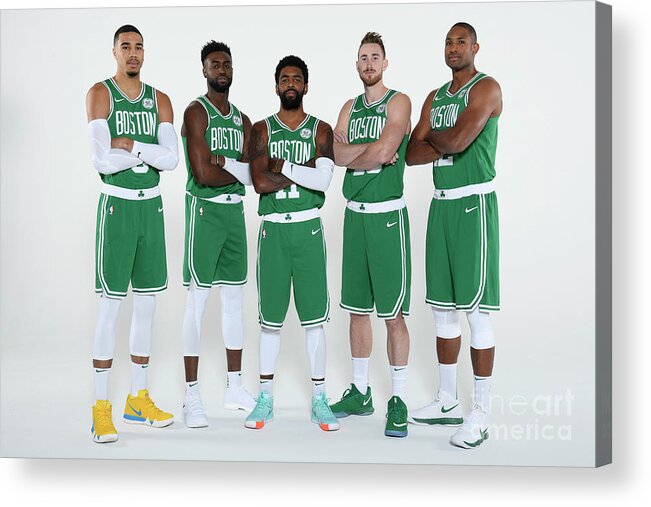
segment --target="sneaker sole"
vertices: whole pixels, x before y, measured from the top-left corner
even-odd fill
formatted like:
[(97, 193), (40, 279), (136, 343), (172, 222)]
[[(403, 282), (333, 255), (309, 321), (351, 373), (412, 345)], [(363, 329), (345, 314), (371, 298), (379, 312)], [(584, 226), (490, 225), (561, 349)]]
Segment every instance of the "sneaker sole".
[(407, 437), (408, 433), (408, 431), (390, 430), (385, 430), (385, 436), (392, 437), (396, 437), (400, 438)]
[(366, 412), (360, 413), (337, 412), (333, 411), (333, 415), (337, 418), (345, 418), (351, 416), (368, 416), (373, 414), (374, 413), (374, 409), (370, 409), (372, 410)]
[(455, 441), (453, 436), (450, 441), (451, 445), (461, 448), (466, 449), (473, 449), (479, 447), (485, 441), (489, 439), (488, 433), (484, 438), (481, 438), (474, 442), (467, 442), (462, 440), (460, 441)]
[(435, 425), (444, 426), (460, 426), (463, 422), (463, 418), (450, 418), (428, 419), (421, 419), (419, 420), (410, 416), (407, 421), (411, 424), (425, 426), (437, 426)]
[(313, 423), (318, 424), (320, 428), (324, 431), (336, 431), (340, 429), (340, 425), (338, 423), (328, 424), (324, 423), (320, 423), (318, 419), (312, 417), (311, 420)]
[(118, 436), (117, 434), (95, 435), (94, 433), (93, 437), (93, 441), (97, 443), (109, 443), (114, 442), (118, 440)]
[(196, 423), (191, 423), (185, 422), (185, 426), (188, 428), (194, 429), (197, 428), (201, 428), (208, 427), (208, 422), (202, 422), (204, 421)]
[(147, 419), (137, 418), (134, 416), (128, 416), (123, 416), (123, 421), (128, 424), (139, 425), (143, 425), (149, 427), (159, 428), (163, 428), (172, 425), (174, 421), (173, 417), (167, 420), (158, 421), (158, 420), (151, 421)]
[(263, 421), (245, 421), (245, 427), (251, 429), (261, 429), (267, 424), (273, 421), (273, 415), (272, 417), (267, 419)]

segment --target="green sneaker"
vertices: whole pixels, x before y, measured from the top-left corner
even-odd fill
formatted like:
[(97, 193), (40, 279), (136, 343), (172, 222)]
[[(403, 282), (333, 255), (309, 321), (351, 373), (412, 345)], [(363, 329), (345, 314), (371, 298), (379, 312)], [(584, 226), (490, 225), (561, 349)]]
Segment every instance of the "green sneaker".
[(404, 402), (398, 396), (394, 396), (388, 401), (387, 417), (387, 421), (385, 429), (385, 436), (396, 437), (406, 437), (408, 433), (407, 423), (408, 421), (408, 411)]
[(362, 394), (353, 383), (350, 388), (345, 390), (340, 401), (337, 402), (330, 406), (331, 409), (335, 417), (340, 418), (344, 418), (350, 415), (355, 415), (364, 416), (371, 415), (374, 411), (370, 386), (367, 387), (366, 394)]
[(265, 391), (261, 391), (256, 401), (256, 405), (252, 411), (247, 417), (245, 421), (245, 427), (253, 429), (260, 429), (264, 427), (266, 423), (273, 421), (273, 396)]
[(312, 398), (312, 413), (311, 418), (312, 422), (318, 424), (321, 429), (325, 431), (335, 431), (339, 429), (340, 425), (333, 413), (328, 405), (328, 400), (325, 395), (325, 393), (322, 393)]

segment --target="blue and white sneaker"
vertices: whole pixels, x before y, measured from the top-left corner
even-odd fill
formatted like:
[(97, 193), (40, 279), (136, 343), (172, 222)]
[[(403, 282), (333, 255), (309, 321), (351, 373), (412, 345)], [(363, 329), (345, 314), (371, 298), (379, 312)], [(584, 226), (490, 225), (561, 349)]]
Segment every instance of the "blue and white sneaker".
[(252, 411), (247, 417), (245, 421), (245, 427), (253, 429), (261, 429), (268, 423), (273, 421), (273, 396), (265, 391), (261, 391), (256, 401), (256, 405)]
[(320, 428), (324, 431), (335, 431), (339, 429), (340, 425), (337, 419), (334, 415), (328, 403), (325, 393), (321, 393), (312, 398), (312, 408), (311, 421), (319, 425)]

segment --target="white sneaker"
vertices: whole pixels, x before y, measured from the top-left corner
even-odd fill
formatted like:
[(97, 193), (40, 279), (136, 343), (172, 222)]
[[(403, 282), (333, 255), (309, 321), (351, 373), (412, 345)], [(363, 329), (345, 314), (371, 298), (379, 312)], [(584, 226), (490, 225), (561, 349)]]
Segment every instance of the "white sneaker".
[(256, 405), (256, 399), (242, 386), (238, 386), (236, 387), (230, 387), (225, 390), (224, 399), (224, 408), (230, 410), (244, 410), (250, 413)]
[(409, 412), (408, 421), (413, 424), (420, 425), (438, 425), (457, 426), (463, 423), (463, 413), (458, 400), (454, 398), (447, 392), (439, 389), (433, 402), (426, 406)]
[(193, 393), (186, 393), (183, 406), (183, 414), (186, 427), (191, 428), (199, 428), (208, 426), (207, 416), (203, 407), (199, 393), (191, 394)]
[(455, 433), (451, 438), (450, 444), (467, 449), (478, 447), (489, 437), (488, 432), (488, 416), (478, 404), (474, 404), (469, 413), (465, 418), (463, 424)]

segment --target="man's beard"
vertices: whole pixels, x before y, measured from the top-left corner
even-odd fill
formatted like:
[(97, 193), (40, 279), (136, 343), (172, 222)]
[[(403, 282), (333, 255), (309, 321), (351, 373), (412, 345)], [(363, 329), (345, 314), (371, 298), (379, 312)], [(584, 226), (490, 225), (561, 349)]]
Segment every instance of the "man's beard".
[(130, 78), (137, 77), (139, 75), (139, 71), (127, 71), (126, 73), (128, 77), (132, 77)]
[(227, 80), (226, 84), (222, 85), (221, 86), (218, 82), (218, 78), (214, 79), (208, 79), (208, 83), (211, 88), (218, 93), (227, 93), (232, 83), (232, 80), (227, 78), (225, 79)]
[(369, 87), (374, 85), (379, 82), (382, 78), (382, 73), (380, 73), (376, 72), (376, 73), (370, 75), (362, 74), (360, 77), (364, 84), (364, 85)]
[(288, 110), (296, 110), (302, 105), (302, 101), (304, 93), (300, 92), (297, 90), (291, 90), (291, 91), (295, 91), (295, 97), (291, 99), (287, 98), (286, 94), (287, 94), (290, 89), (281, 94), (280, 97), (281, 104), (283, 109)]

